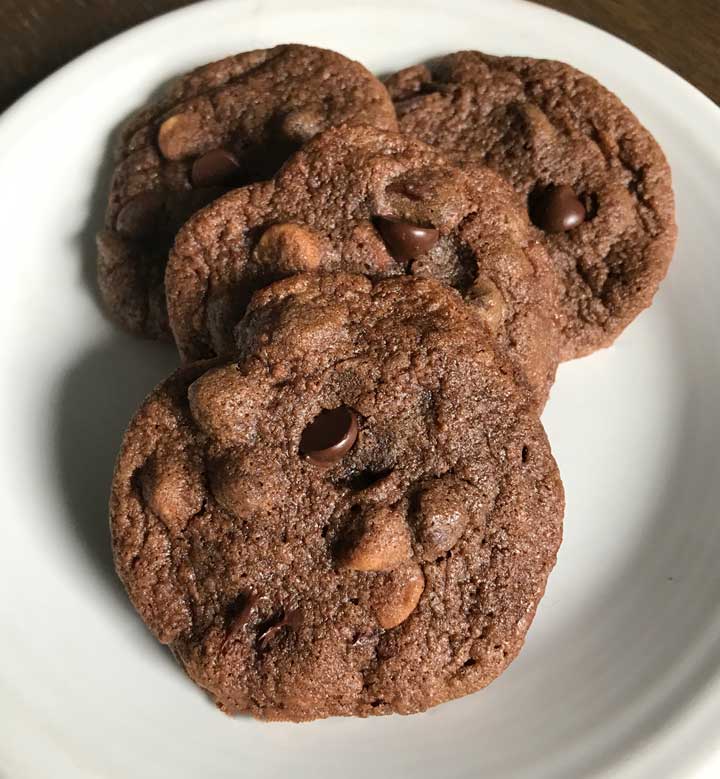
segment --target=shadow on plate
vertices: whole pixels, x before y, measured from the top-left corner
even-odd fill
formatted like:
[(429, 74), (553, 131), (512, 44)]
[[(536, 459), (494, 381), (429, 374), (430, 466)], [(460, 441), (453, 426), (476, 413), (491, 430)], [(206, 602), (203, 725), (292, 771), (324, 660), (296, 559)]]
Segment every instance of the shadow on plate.
[[(122, 606), (135, 613), (114, 571), (108, 523), (109, 490), (115, 461), (124, 430), (137, 407), (150, 390), (177, 366), (177, 357), (172, 346), (135, 339), (117, 330), (105, 340), (92, 347), (68, 368), (62, 379), (57, 400), (54, 447), (58, 476), (66, 503), (70, 524), (79, 544), (96, 567), (104, 583)], [(105, 316), (96, 281), (96, 235), (102, 227), (113, 170), (113, 151), (121, 129), (137, 111), (133, 111), (114, 127), (108, 138), (88, 205), (88, 220), (76, 239), (81, 267), (81, 277), (101, 312)], [(166, 90), (170, 80), (157, 87), (147, 99), (155, 100)], [(147, 631), (142, 629), (148, 644), (161, 649)], [(170, 653), (162, 652), (170, 660)]]
[[(119, 335), (111, 340), (93, 347), (68, 369), (62, 380), (57, 400), (54, 449), (57, 463), (57, 471), (66, 505), (71, 528), (84, 551), (96, 567), (105, 585), (123, 607), (132, 611), (132, 607), (114, 571), (108, 521), (108, 499), (114, 464), (125, 428), (135, 410), (149, 391), (177, 365), (177, 359), (171, 346), (136, 341), (128, 336)], [(143, 630), (150, 644), (156, 645), (147, 632)]]
[[(658, 474), (656, 494), (641, 516), (630, 518), (646, 528), (642, 541), (632, 540), (631, 552), (606, 586), (582, 599), (582, 611), (569, 614), (567, 621), (558, 624), (553, 639), (555, 647), (545, 655), (545, 665), (535, 687), (526, 682), (522, 695), (542, 700), (548, 717), (534, 724), (533, 734), (517, 751), (515, 759), (519, 765), (523, 747), (527, 755), (526, 776), (536, 776), (532, 764), (538, 748), (557, 756), (558, 765), (571, 759), (562, 746), (572, 742), (583, 762), (566, 771), (556, 770), (551, 776), (609, 775), (620, 756), (630, 755), (653, 739), (697, 699), (710, 681), (720, 674), (720, 609), (707, 606), (720, 603), (720, 578), (712, 575), (703, 555), (720, 544), (714, 506), (703, 506), (701, 500), (713, 478), (715, 445), (720, 435), (720, 417), (708, 414), (692, 378), (709, 376), (704, 352), (685, 348), (697, 339), (687, 336), (679, 338), (672, 352), (680, 357), (679, 375), (688, 377), (676, 402), (671, 454), (662, 473)], [(613, 748), (596, 749), (590, 744), (603, 741)], [(583, 523), (583, 516), (571, 516), (565, 522)], [(656, 445), (669, 445), (661, 437)], [(605, 532), (596, 526), (591, 533)]]

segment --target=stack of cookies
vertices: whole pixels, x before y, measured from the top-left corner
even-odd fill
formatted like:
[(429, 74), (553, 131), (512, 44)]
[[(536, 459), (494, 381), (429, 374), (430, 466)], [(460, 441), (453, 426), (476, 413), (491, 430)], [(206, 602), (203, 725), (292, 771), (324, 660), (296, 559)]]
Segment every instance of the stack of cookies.
[(499, 675), (519, 652), (556, 558), (562, 532), (563, 486), (539, 418), (560, 362), (608, 345), (651, 300), (672, 256), (676, 230), (669, 168), (656, 142), (622, 103), (595, 80), (562, 63), (462, 52), (399, 72), (382, 84), (361, 65), (330, 51), (287, 44), (231, 57), (187, 74), (130, 121), (120, 138), (105, 228), (99, 237), (98, 279), (108, 309), (121, 326), (150, 338), (174, 338), (184, 366), (153, 391), (130, 423), (117, 464), (111, 499), (111, 525), (116, 567), (133, 603), (150, 629), (224, 711), (280, 721), (415, 712), (480, 689)]

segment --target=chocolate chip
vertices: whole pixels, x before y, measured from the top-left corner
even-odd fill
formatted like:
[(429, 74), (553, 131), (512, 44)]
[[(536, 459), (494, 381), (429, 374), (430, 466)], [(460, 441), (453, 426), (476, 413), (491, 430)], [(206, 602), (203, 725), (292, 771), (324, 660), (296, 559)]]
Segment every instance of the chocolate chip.
[(321, 107), (308, 107), (293, 111), (283, 117), (280, 126), (282, 134), (293, 143), (298, 145), (302, 145), (308, 141), (322, 130), (325, 125), (326, 121), (324, 114)]
[(122, 207), (116, 219), (116, 230), (126, 237), (135, 239), (146, 238), (158, 231), (162, 222), (165, 196), (160, 191), (145, 191), (135, 196)]
[(232, 616), (230, 622), (223, 644), (223, 648), (237, 637), (248, 622), (252, 610), (258, 603), (258, 596), (254, 593), (250, 592), (241, 596), (240, 603), (240, 607), (236, 604), (232, 611), (236, 612)]
[(394, 570), (383, 579), (376, 579), (372, 591), (373, 608), (380, 627), (387, 630), (397, 626), (407, 619), (417, 606), (425, 587), (425, 580), (422, 568), (415, 561), (410, 561), (405, 565)]
[(167, 467), (161, 467), (156, 456), (152, 456), (137, 474), (146, 508), (158, 517), (170, 532), (182, 532), (190, 519), (202, 509), (203, 501), (202, 486), (196, 472), (183, 465), (182, 460)]
[(284, 476), (266, 462), (258, 463), (250, 458), (248, 454), (231, 450), (220, 458), (209, 460), (207, 472), (212, 495), (220, 506), (235, 517), (244, 518), (251, 516), (271, 513), (277, 508), (278, 500), (282, 498), (282, 490), (278, 487)]
[(586, 217), (585, 208), (571, 187), (567, 185), (550, 186), (534, 197), (530, 209), (532, 222), (545, 231), (555, 233), (569, 231), (583, 222)]
[(202, 119), (199, 114), (189, 112), (171, 116), (162, 122), (158, 129), (157, 142), (161, 153), (167, 160), (179, 160), (192, 154), (201, 136)]
[(344, 406), (335, 409), (322, 411), (303, 431), (300, 442), (300, 451), (313, 463), (319, 465), (331, 465), (339, 461), (350, 449), (356, 441), (358, 433), (357, 419), (353, 411)]
[(497, 285), (485, 276), (478, 276), (467, 292), (467, 299), (473, 302), (491, 331), (496, 334), (505, 319), (506, 313), (506, 305), (502, 295)]
[(469, 519), (468, 514), (464, 507), (463, 488), (452, 479), (442, 478), (431, 482), (419, 492), (416, 498), (413, 516), (416, 537), (422, 548), (422, 557), (429, 561), (447, 553), (457, 543), (464, 531)]
[(436, 243), (439, 237), (439, 232), (436, 228), (417, 225), (392, 217), (378, 217), (376, 221), (378, 229), (387, 247), (395, 258), (401, 260), (408, 260), (424, 254), (430, 250)]
[(405, 519), (404, 513), (385, 506), (369, 507), (363, 512), (360, 529), (351, 527), (350, 536), (344, 544), (340, 541), (338, 548), (338, 567), (358, 571), (387, 571), (393, 569), (410, 558), (412, 554), (410, 534)]
[(278, 223), (270, 226), (261, 236), (254, 250), (254, 258), (257, 263), (268, 268), (272, 268), (283, 275), (316, 270), (321, 263), (324, 250), (323, 243), (320, 236), (307, 226), (291, 223)]
[(207, 152), (193, 162), (191, 173), (191, 179), (194, 187), (206, 187), (229, 183), (238, 174), (239, 164), (236, 158), (231, 152), (224, 149), (218, 148)]
[(262, 650), (266, 649), (271, 642), (275, 637), (278, 634), (283, 630), (284, 626), (283, 624), (277, 624), (268, 628), (258, 637), (257, 642), (258, 648)]
[(276, 636), (285, 628), (296, 630), (302, 624), (302, 615), (300, 609), (296, 608), (281, 612), (279, 616), (271, 620), (270, 624), (266, 623), (264, 628), (260, 632), (257, 639), (257, 646), (260, 651), (265, 650)]

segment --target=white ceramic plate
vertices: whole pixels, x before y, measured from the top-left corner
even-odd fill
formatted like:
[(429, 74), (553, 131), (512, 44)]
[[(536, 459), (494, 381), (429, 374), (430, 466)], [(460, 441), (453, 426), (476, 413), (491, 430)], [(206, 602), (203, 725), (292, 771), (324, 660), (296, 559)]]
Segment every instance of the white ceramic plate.
[[(660, 64), (606, 34), (562, 15), (516, 0), (393, 3), (249, 2), (226, 0), (191, 7), (134, 29), (73, 62), (24, 98), (0, 120), (0, 240), (2, 268), (0, 298), (0, 776), (37, 778), (282, 777), (510, 777), (540, 779), (712, 775), (720, 742), (720, 511), (719, 443), (720, 312), (719, 234), (720, 110)], [(172, 348), (132, 340), (113, 329), (99, 312), (93, 285), (93, 238), (107, 185), (107, 142), (116, 125), (171, 75), (227, 53), (291, 40), (335, 48), (381, 73), (460, 47), (564, 59), (598, 77), (632, 107), (663, 144), (674, 170), (681, 236), (674, 264), (653, 308), (637, 320), (612, 349), (561, 368), (545, 419), (567, 489), (566, 539), (524, 652), (505, 675), (485, 691), (412, 718), (339, 719), (298, 726), (225, 718), (191, 685), (136, 618), (112, 572), (106, 518), (107, 491), (120, 434), (137, 402), (176, 364)]]

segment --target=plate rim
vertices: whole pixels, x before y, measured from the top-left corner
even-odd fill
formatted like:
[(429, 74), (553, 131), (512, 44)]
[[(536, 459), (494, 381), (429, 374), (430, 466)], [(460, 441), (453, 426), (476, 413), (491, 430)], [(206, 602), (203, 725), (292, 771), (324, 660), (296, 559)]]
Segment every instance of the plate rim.
[[(172, 10), (138, 24), (88, 49), (55, 70), (13, 101), (0, 115), (0, 159), (8, 153), (2, 137), (12, 132), (13, 128), (25, 121), (25, 113), (78, 72), (103, 57), (110, 56), (115, 48), (121, 47), (125, 42), (142, 34), (150, 34), (155, 27), (164, 26), (178, 17), (204, 15), (209, 9), (218, 10), (224, 6), (231, 7), (236, 12), (244, 7), (254, 15), (270, 12), (297, 11), (297, 5), (286, 0), (201, 0), (191, 5)], [(579, 25), (588, 33), (639, 58), (647, 65), (658, 71), (688, 98), (695, 100), (700, 110), (705, 110), (710, 118), (720, 126), (720, 106), (698, 88), (655, 58), (619, 37), (567, 13), (526, 0), (395, 0), (393, 8), (405, 8), (416, 12), (423, 9), (447, 11), (453, 9), (486, 7), (507, 10), (515, 7), (521, 13), (531, 13), (563, 19), (566, 24)], [(347, 6), (357, 9), (384, 9), (387, 5), (380, 0), (339, 0), (301, 0), (304, 6), (316, 10), (336, 11)]]
[[(18, 98), (0, 114), (0, 162), (12, 153), (15, 140), (38, 114), (48, 116), (47, 105), (52, 106), (58, 93), (64, 93), (63, 103), (67, 98), (67, 86), (76, 78), (89, 70), (101, 68), (103, 60), (112, 60), (133, 39), (139, 46), (144, 37), (152, 36), (155, 30), (173, 23), (179, 18), (205, 16), (208, 12), (220, 13), (223, 7), (231, 7), (234, 14), (296, 13), (309, 10), (336, 13), (349, 6), (355, 11), (387, 8), (381, 0), (369, 0), (334, 2), (330, 0), (303, 0), (297, 4), (287, 0), (203, 0), (198, 3), (171, 11), (136, 25), (91, 48), (56, 70)], [(720, 136), (720, 107), (713, 100), (668, 67), (621, 38), (565, 13), (525, 0), (401, 0), (393, 4), (393, 11), (405, 9), (413, 13), (429, 10), (446, 12), (467, 9), (477, 13), (481, 8), (494, 9), (508, 15), (514, 8), (519, 13), (560, 20), (565, 24), (579, 26), (598, 41), (630, 56), (656, 74), (666, 89), (670, 87), (685, 103), (692, 102), (694, 120), (706, 125), (703, 137), (714, 130)], [(601, 772), (613, 767), (620, 769), (619, 760), (627, 765), (643, 761), (643, 754), (651, 749), (651, 744), (667, 748), (680, 727), (703, 709), (710, 707), (720, 713), (720, 657), (695, 691), (653, 728), (643, 748), (638, 744), (616, 757), (615, 762), (600, 768)], [(720, 746), (720, 735), (713, 740), (705, 733), (684, 744), (681, 759), (676, 755), (675, 766), (688, 774), (703, 765)], [(701, 729), (708, 731), (710, 713), (700, 715)], [(710, 664), (707, 650), (701, 659)], [(702, 662), (695, 665), (700, 673)]]

